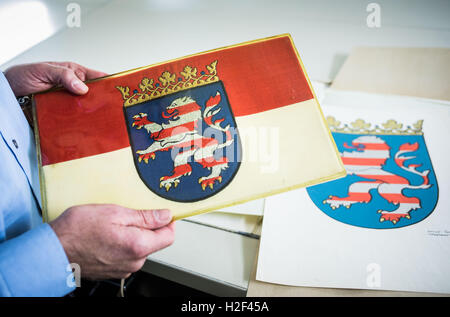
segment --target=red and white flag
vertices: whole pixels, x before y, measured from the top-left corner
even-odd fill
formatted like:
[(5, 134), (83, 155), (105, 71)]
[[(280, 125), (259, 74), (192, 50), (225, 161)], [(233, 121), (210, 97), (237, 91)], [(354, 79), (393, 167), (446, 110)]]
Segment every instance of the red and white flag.
[(91, 203), (114, 203), (137, 209), (170, 208), (176, 219), (240, 203), (295, 188), (310, 185), (344, 176), (345, 170), (290, 35), (282, 35), (210, 51), (113, 75), (87, 83), (90, 92), (82, 96), (75, 96), (61, 89), (34, 95), (36, 130), (40, 153), (42, 194), (45, 220), (52, 220), (70, 206)]

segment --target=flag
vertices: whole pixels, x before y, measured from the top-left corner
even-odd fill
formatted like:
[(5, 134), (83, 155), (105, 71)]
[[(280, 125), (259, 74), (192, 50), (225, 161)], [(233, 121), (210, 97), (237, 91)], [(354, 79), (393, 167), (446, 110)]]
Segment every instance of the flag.
[(39, 148), (43, 208), (46, 221), (53, 219), (70, 206), (91, 203), (112, 203), (138, 209), (169, 208), (177, 219), (256, 199), (280, 192), (337, 178), (346, 174), (334, 143), (290, 35), (281, 35), (214, 50), (101, 78), (87, 83), (89, 91), (86, 95), (76, 96), (60, 88), (33, 96), (37, 141)]

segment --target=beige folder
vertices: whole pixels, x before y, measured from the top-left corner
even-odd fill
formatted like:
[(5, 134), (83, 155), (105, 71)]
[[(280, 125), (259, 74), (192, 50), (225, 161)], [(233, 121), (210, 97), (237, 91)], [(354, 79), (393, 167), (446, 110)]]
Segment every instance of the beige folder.
[(401, 95), (442, 100), (450, 100), (450, 49), (446, 48), (390, 48), (358, 47), (353, 50), (334, 80), (331, 86), (333, 89), (362, 91), (372, 93)]

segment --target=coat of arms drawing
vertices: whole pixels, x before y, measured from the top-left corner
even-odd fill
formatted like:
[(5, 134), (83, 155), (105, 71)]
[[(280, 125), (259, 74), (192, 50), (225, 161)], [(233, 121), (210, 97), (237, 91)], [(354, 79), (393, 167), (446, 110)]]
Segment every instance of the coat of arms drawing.
[(308, 193), (316, 206), (329, 216), (343, 223), (361, 227), (378, 229), (399, 228), (420, 222), (432, 213), (438, 201), (438, 189), (436, 177), (427, 148), (422, 130), (423, 121), (419, 120), (415, 124), (406, 127), (394, 120), (389, 120), (380, 127), (377, 125), (371, 128), (372, 124), (359, 119), (349, 125), (344, 124), (329, 116), (327, 120), (347, 172), (347, 177), (327, 183), (307, 188)]

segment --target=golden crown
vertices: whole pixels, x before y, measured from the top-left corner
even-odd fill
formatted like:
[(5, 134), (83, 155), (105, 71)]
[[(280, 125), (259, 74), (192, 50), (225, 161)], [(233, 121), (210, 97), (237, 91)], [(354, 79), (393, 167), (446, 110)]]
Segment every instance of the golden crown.
[(372, 128), (372, 124), (367, 122), (362, 119), (358, 119), (353, 122), (349, 124), (343, 124), (332, 116), (328, 116), (326, 119), (329, 127), (332, 132), (336, 132), (354, 134), (378, 134), (401, 135), (421, 135), (423, 134), (422, 130), (423, 120), (419, 120), (411, 126), (407, 125), (404, 129), (403, 124), (391, 119), (386, 121), (385, 123), (381, 124), (382, 127), (375, 125)]
[(126, 86), (115, 86), (121, 93), (124, 100), (124, 107), (130, 106), (180, 91), (200, 86), (219, 81), (219, 77), (217, 75), (217, 59), (210, 64), (206, 66), (207, 73), (204, 71), (198, 72), (197, 68), (187, 65), (183, 69), (179, 74), (182, 75), (177, 77), (176, 73), (172, 73), (168, 71), (164, 71), (158, 79), (158, 81), (145, 77), (141, 81), (139, 85), (140, 90), (135, 89), (131, 94), (130, 88)]

